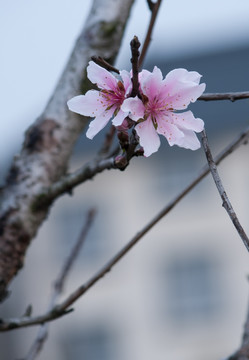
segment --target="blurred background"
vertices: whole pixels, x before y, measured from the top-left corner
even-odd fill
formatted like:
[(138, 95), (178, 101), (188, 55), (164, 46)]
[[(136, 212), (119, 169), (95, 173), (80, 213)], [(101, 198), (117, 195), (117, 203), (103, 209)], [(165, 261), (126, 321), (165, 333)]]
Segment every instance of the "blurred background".
[[(117, 360), (144, 359), (199, 360), (222, 359), (229, 355), (239, 346), (247, 311), (248, 289), (248, 254), (221, 204), (220, 199), (211, 178), (207, 177), (122, 260), (118, 265), (75, 304), (73, 313), (51, 324), (49, 337), (39, 358), (57, 360)], [(31, 302), (36, 315), (44, 312), (48, 303), (52, 284), (80, 231), (88, 208), (94, 206), (98, 209), (97, 218), (67, 283), (64, 296), (88, 279), (159, 211), (191, 181), (205, 163), (205, 156), (201, 149), (195, 152), (169, 146), (162, 138), (160, 150), (148, 159), (135, 158), (125, 172), (108, 171), (74, 190), (74, 197), (65, 196), (56, 202), (28, 252), (25, 267), (11, 285), (12, 296), (0, 307), (0, 317), (19, 317)], [(13, 155), (21, 148), (24, 131), (42, 111), (52, 92), (90, 8), (91, 1), (69, 0), (8, 2), (0, 0), (1, 81), (0, 85), (2, 119), (0, 123), (0, 179), (2, 184)], [(246, 91), (249, 87), (249, 1), (243, 0), (228, 3), (224, 0), (203, 2), (178, 0), (162, 2), (148, 55), (144, 67), (151, 71), (156, 64), (164, 74), (177, 67), (198, 71), (207, 85), (206, 92)], [(240, 100), (234, 103), (226, 101), (214, 102), (196, 102), (191, 108), (196, 116), (204, 119), (212, 150), (215, 155), (249, 124), (249, 100)], [(224, 185), (245, 230), (249, 233), (248, 216), (248, 147), (243, 146), (223, 162), (219, 168)], [(137, 0), (134, 5), (116, 65), (120, 68), (130, 70), (129, 42), (135, 33), (143, 42), (150, 16), (145, 0)], [(32, 328), (0, 334), (0, 359), (18, 359), (25, 357), (38, 329)], [(104, 132), (91, 141), (83, 133), (75, 148), (70, 167), (74, 170), (92, 158), (103, 140)]]

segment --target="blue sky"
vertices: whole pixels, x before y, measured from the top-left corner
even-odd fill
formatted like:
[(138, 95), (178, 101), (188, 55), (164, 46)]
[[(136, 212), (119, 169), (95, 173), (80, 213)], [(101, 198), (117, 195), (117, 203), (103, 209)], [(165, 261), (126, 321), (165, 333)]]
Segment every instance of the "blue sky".
[[(0, 0), (1, 9), (0, 16), (0, 32), (1, 54), (0, 61), (1, 75), (0, 88), (2, 117), (0, 123), (0, 168), (6, 153), (12, 149), (16, 151), (20, 148), (24, 131), (42, 111), (66, 62), (78, 34), (81, 29), (91, 4), (91, 0), (32, 0), (12, 1)], [(222, 47), (235, 46), (248, 42), (249, 24), (249, 0), (230, 1), (224, 0), (211, 0), (207, 1), (189, 0), (163, 0), (153, 36), (151, 51), (158, 49), (170, 58), (183, 54), (188, 54)], [(122, 68), (129, 58), (129, 42), (135, 33), (142, 42), (149, 19), (149, 13), (145, 0), (137, 0), (132, 12), (132, 16), (128, 25), (117, 65)]]

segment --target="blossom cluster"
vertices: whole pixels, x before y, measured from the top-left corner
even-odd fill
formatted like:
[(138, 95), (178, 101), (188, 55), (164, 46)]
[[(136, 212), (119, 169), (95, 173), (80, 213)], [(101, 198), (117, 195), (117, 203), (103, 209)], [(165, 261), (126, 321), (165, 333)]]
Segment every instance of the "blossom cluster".
[(91, 139), (100, 131), (105, 127), (111, 119), (114, 126), (118, 127), (125, 123), (127, 116), (135, 122), (135, 130), (139, 138), (139, 142), (144, 150), (144, 156), (148, 157), (153, 153), (157, 151), (160, 145), (160, 140), (159, 135), (163, 135), (167, 140), (170, 146), (175, 145), (188, 149), (195, 150), (201, 146), (196, 134), (204, 129), (204, 124), (202, 120), (194, 117), (191, 111), (184, 111), (191, 102), (195, 102), (205, 89), (205, 83), (200, 84), (201, 75), (197, 72), (184, 69), (176, 69), (171, 71), (163, 78), (161, 71), (155, 66), (152, 72), (143, 69), (139, 74), (140, 96), (130, 97), (132, 89), (132, 74), (124, 70), (120, 71), (120, 77), (116, 77), (112, 74), (92, 61), (90, 61), (87, 70), (88, 79), (100, 89), (98, 90), (90, 90), (84, 95), (80, 95), (73, 98), (68, 101), (68, 106), (71, 111), (94, 118), (91, 122), (87, 131), (86, 136)]

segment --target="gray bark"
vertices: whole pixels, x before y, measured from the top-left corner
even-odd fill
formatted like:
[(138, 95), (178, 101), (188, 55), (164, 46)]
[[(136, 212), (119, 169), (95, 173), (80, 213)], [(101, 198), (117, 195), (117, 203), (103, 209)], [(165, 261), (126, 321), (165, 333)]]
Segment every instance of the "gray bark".
[[(86, 122), (83, 118), (69, 112), (66, 105), (67, 100), (74, 96), (85, 92), (89, 85), (85, 76), (85, 69), (92, 55), (101, 56), (109, 61), (113, 62), (118, 52), (127, 19), (134, 0), (94, 0), (84, 27), (76, 43), (70, 58), (54, 92), (42, 114), (26, 132), (24, 142), (20, 154), (14, 158), (5, 185), (1, 190), (0, 197), (0, 300), (4, 299), (7, 293), (7, 285), (23, 265), (25, 254), (31, 240), (36, 234), (39, 227), (48, 214), (50, 203), (37, 208), (37, 196), (42, 196), (42, 190), (50, 186), (65, 174), (70, 156), (75, 143)], [(31, 206), (36, 200), (36, 207)]]

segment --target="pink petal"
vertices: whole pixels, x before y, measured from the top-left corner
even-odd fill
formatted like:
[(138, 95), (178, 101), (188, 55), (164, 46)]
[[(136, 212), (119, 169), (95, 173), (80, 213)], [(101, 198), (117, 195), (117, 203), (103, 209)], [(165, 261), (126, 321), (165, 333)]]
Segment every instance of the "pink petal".
[(157, 133), (151, 120), (150, 121), (149, 119), (145, 121), (137, 124), (135, 128), (136, 131), (140, 139), (139, 142), (142, 147), (143, 147), (144, 151), (144, 156), (147, 157), (151, 155), (153, 153), (157, 151), (160, 145), (160, 139)]
[(179, 82), (193, 82), (197, 84), (199, 84), (201, 77), (201, 75), (197, 72), (193, 71), (189, 71), (185, 69), (181, 68), (177, 69), (175, 69), (171, 71), (166, 75), (165, 79), (165, 83), (170, 87), (171, 91), (177, 90), (176, 89), (178, 81)]
[(118, 126), (122, 125), (122, 124), (124, 120), (128, 115), (128, 112), (125, 112), (120, 109), (117, 114), (113, 119), (112, 122), (114, 126)]
[(87, 70), (88, 77), (90, 81), (98, 86), (99, 88), (104, 89), (116, 91), (115, 90), (117, 87), (117, 79), (109, 72), (92, 61), (90, 61)]
[(103, 104), (103, 99), (99, 91), (93, 90), (89, 90), (85, 95), (81, 95), (74, 97), (67, 102), (67, 104), (70, 110), (79, 114), (86, 116), (94, 117), (98, 115), (104, 111), (106, 107), (104, 103)]
[(163, 80), (162, 74), (160, 69), (155, 66), (152, 73), (148, 75), (146, 75), (144, 74), (142, 78), (141, 76), (141, 81), (140, 85), (143, 93), (150, 99), (152, 99), (156, 97), (160, 91), (162, 84), (162, 78)]
[(201, 83), (200, 82), (200, 78), (201, 80), (202, 74), (201, 76), (198, 72), (194, 71), (187, 71), (185, 78), (185, 81), (189, 81), (194, 82), (197, 84)]
[(124, 85), (125, 91), (125, 95), (127, 95), (131, 92), (132, 88), (131, 76), (130, 73), (125, 70), (121, 70), (120, 73), (120, 75), (122, 79)]
[(136, 96), (135, 98), (131, 98), (125, 99), (121, 107), (122, 110), (127, 113), (130, 113), (129, 116), (132, 120), (136, 121), (140, 119), (141, 118), (143, 118), (145, 109), (143, 104), (141, 100)]
[(157, 121), (158, 125), (157, 132), (162, 135), (165, 136), (170, 146), (174, 145), (174, 144), (178, 143), (179, 139), (181, 139), (184, 135), (182, 131), (176, 126), (173, 123), (170, 118), (166, 116), (162, 116), (161, 118), (157, 117)]
[(168, 113), (168, 115), (175, 125), (177, 125), (180, 129), (184, 129), (191, 130), (197, 132), (198, 132), (202, 131), (204, 127), (204, 123), (203, 120), (194, 117), (193, 113), (190, 111), (185, 111), (187, 112), (179, 113), (174, 113), (172, 112)]
[(120, 126), (116, 127), (119, 129), (117, 130), (124, 131), (129, 130), (130, 126), (129, 122), (127, 118), (128, 117), (126, 117)]
[[(152, 74), (153, 73), (145, 69), (144, 69), (140, 72), (139, 72), (138, 76), (140, 87), (141, 89), (141, 83), (145, 81), (148, 76)], [(132, 69), (130, 72), (130, 78), (132, 78)]]
[(183, 130), (184, 136), (183, 138), (177, 140), (176, 145), (188, 149), (195, 150), (199, 149), (201, 145), (196, 135), (193, 131), (189, 130)]
[(91, 139), (100, 131), (104, 128), (110, 119), (112, 115), (113, 111), (111, 110), (107, 110), (109, 111), (106, 111), (101, 114), (93, 120), (90, 122), (89, 127), (87, 131), (86, 136), (90, 139)]
[(198, 97), (204, 92), (206, 86), (204, 83), (199, 85), (199, 83), (201, 76), (198, 72), (189, 72), (185, 69), (176, 69), (168, 73), (163, 83), (160, 95), (167, 98), (169, 106), (177, 110), (183, 110), (188, 106), (190, 102), (195, 102)]
[(186, 84), (185, 89), (182, 85), (182, 88), (179, 88), (178, 93), (168, 98), (168, 100), (167, 100), (172, 108), (176, 110), (182, 110), (186, 109), (190, 102), (194, 102), (196, 101), (198, 97), (202, 95), (205, 89), (206, 85), (203, 83), (204, 84), (189, 86), (188, 88)]
[(139, 74), (139, 81), (140, 83), (144, 81), (145, 81), (145, 80), (148, 76), (152, 74), (151, 72), (145, 69), (143, 69)]

